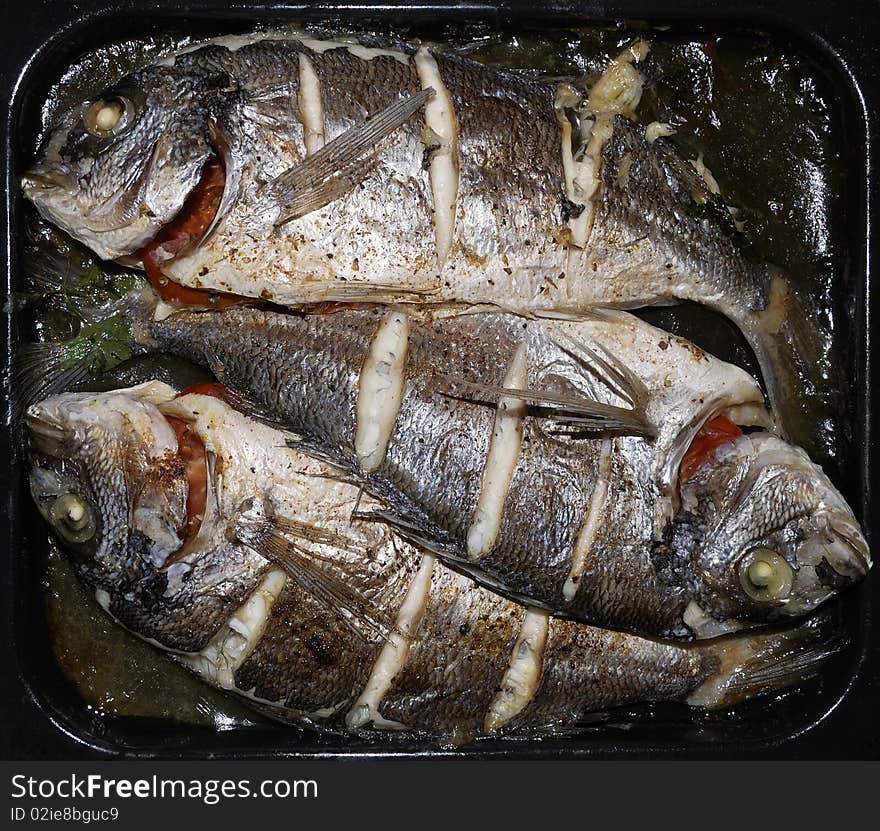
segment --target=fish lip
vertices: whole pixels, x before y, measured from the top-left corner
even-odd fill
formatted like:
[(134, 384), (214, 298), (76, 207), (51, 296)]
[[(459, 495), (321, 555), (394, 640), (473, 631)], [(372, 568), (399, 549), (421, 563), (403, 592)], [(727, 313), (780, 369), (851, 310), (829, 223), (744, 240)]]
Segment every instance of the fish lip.
[(20, 179), (21, 185), (24, 191), (44, 191), (61, 190), (68, 194), (73, 194), (77, 183), (70, 167), (59, 159), (44, 159), (40, 160), (23, 172)]
[(829, 525), (836, 536), (854, 556), (857, 570), (862, 578), (866, 577), (872, 566), (872, 560), (869, 547), (856, 522), (846, 517), (829, 519)]
[(22, 187), (26, 191), (50, 191), (56, 189), (61, 189), (69, 193), (71, 190), (71, 182), (69, 178), (59, 171), (53, 171), (44, 169), (34, 168), (22, 173), (21, 180)]

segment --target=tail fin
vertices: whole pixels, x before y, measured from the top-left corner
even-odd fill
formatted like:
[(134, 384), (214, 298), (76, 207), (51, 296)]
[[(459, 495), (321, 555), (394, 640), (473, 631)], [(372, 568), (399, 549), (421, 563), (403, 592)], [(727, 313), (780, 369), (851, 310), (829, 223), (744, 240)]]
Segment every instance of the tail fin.
[(835, 614), (825, 612), (798, 626), (783, 630), (759, 630), (727, 636), (694, 647), (718, 662), (718, 669), (686, 699), (690, 705), (715, 709), (729, 706), (745, 699), (796, 684), (815, 675), (824, 663), (847, 645), (848, 639), (841, 633)]
[(128, 321), (121, 314), (114, 314), (103, 320), (83, 325), (76, 336), (66, 341), (23, 344), (16, 351), (10, 383), (10, 418), (13, 425), (18, 424), (26, 409), (33, 403), (84, 381), (91, 376), (112, 369), (133, 355), (134, 341)]
[(827, 376), (835, 369), (828, 365), (820, 325), (791, 286), (789, 278), (780, 270), (773, 268), (770, 275), (769, 303), (766, 308), (740, 326), (758, 358), (769, 398), (783, 433), (788, 440), (805, 447), (812, 453), (834, 454), (836, 448), (828, 446), (835, 438), (818, 434), (828, 417), (835, 409), (834, 397), (841, 386)]
[(19, 344), (13, 358), (11, 373), (7, 381), (10, 394), (8, 417), (13, 428), (18, 425), (25, 410), (35, 401), (64, 390), (98, 373), (107, 371), (130, 357), (136, 349), (132, 326), (142, 309), (156, 306), (142, 279), (133, 272), (113, 273), (100, 265), (90, 256), (51, 228), (41, 227), (31, 233), (24, 247), (24, 292), (18, 296), (16, 306), (29, 305), (50, 300), (53, 306), (60, 306), (81, 322), (79, 332), (69, 340)]
[(88, 323), (109, 315), (108, 307), (118, 302), (128, 293), (145, 285), (145, 279), (137, 272), (99, 261), (83, 247), (50, 226), (41, 224), (29, 230), (23, 247), (22, 290), (14, 296), (13, 308), (21, 308), (53, 298), (69, 312)]

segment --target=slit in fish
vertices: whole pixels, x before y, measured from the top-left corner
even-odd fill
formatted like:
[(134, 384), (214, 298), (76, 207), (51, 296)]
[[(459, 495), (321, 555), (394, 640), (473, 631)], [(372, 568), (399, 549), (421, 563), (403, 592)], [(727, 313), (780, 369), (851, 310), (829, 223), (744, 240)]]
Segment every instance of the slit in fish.
[[(522, 424), (527, 405), (520, 397), (501, 396), (498, 401), (494, 425), (482, 478), (478, 501), (467, 533), (467, 548), (469, 560), (476, 561), (491, 549), (497, 537), (504, 507), (515, 467), (519, 457), (522, 441)], [(527, 387), (527, 361), (525, 344), (521, 344), (514, 355), (503, 382), (503, 387), (511, 389), (523, 389)]]
[(367, 474), (377, 469), (383, 460), (402, 400), (405, 384), (405, 367), (409, 333), (409, 321), (407, 315), (393, 311), (387, 313), (378, 328), (360, 374), (357, 404), (357, 422), (355, 440), (355, 451), (362, 471)]
[(350, 730), (370, 725), (382, 729), (405, 729), (405, 725), (383, 718), (379, 712), (381, 703), (394, 681), (405, 665), (413, 638), (418, 630), (428, 601), (435, 560), (434, 555), (424, 554), (419, 567), (408, 588), (397, 617), (395, 630), (386, 641), (372, 668), (371, 673), (363, 691), (346, 715), (346, 724)]
[(588, 558), (597, 534), (600, 520), (605, 508), (610, 480), (613, 439), (606, 439), (602, 442), (597, 469), (597, 477), (591, 496), (586, 518), (578, 534), (573, 547), (572, 564), (563, 588), (563, 598), (570, 603), (576, 595), (585, 569)]
[(325, 145), (325, 121), (322, 92), (320, 81), (309, 58), (305, 54), (299, 53), (299, 112), (304, 131), (304, 142), (307, 155), (311, 155)]
[(507, 668), (501, 682), (500, 689), (493, 700), (484, 721), (484, 732), (495, 733), (517, 715), (523, 711), (536, 694), (540, 682), (543, 656), (549, 634), (549, 613), (543, 610), (531, 608), (526, 610)]
[[(593, 198), (599, 186), (597, 157), (588, 152), (578, 152), (584, 143), (589, 148), (592, 143), (592, 122), (585, 121), (576, 130), (569, 113), (572, 109), (581, 105), (578, 94), (570, 85), (562, 85), (557, 92), (556, 107), (560, 130), (560, 141), (563, 176), (563, 192), (568, 206), (566, 222), (570, 232), (570, 244), (579, 249), (584, 248), (591, 228), (594, 214)], [(601, 143), (597, 148), (601, 154)]]
[[(635, 65), (646, 58), (649, 46), (646, 41), (637, 38), (611, 62), (593, 86), (586, 101), (582, 100), (580, 95), (571, 85), (563, 84), (557, 89), (556, 106), (560, 126), (563, 175), (563, 191), (569, 204), (585, 208), (576, 213), (569, 211), (568, 223), (571, 246), (569, 251), (567, 268), (570, 272), (576, 269), (573, 259), (578, 257), (581, 250), (587, 248), (595, 217), (595, 205), (600, 185), (600, 176), (603, 147), (613, 132), (615, 115), (633, 116), (642, 94), (643, 80)], [(578, 130), (574, 128), (569, 112), (577, 112)]]
[(434, 210), (433, 215), (438, 273), (442, 270), (453, 244), (459, 183), (459, 173), (458, 124), (451, 97), (442, 80), (436, 61), (426, 47), (421, 47), (415, 55), (414, 64), (423, 89), (434, 88), (436, 95), (426, 104), (423, 142), (429, 151), (428, 158), (429, 176)]
[(344, 49), (352, 55), (365, 61), (369, 61), (382, 56), (393, 58), (405, 66), (409, 66), (409, 55), (405, 52), (399, 50), (367, 47), (352, 41), (330, 40), (325, 41), (306, 38), (299, 40), (305, 47), (318, 54), (334, 49)]
[(271, 569), (244, 603), (230, 618), (204, 649), (193, 655), (181, 656), (181, 660), (200, 675), (225, 689), (236, 689), (235, 674), (256, 647), (262, 637), (273, 607), (286, 583), (286, 574), (278, 569)]

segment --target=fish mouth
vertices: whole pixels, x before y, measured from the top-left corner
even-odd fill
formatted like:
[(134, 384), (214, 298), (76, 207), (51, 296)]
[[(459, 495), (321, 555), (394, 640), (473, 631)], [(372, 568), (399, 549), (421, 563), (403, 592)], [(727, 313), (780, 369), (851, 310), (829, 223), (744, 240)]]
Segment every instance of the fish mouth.
[(57, 167), (53, 168), (41, 166), (35, 166), (21, 175), (21, 185), (30, 198), (34, 198), (49, 191), (60, 190), (71, 193), (73, 189), (73, 182), (69, 170)]
[(849, 517), (842, 517), (831, 520), (832, 528), (839, 539), (852, 553), (858, 565), (860, 579), (865, 577), (872, 566), (872, 559), (868, 545), (858, 524)]
[[(820, 584), (834, 590), (838, 590), (851, 583), (859, 582), (866, 577), (871, 566), (870, 553), (865, 540), (855, 523), (845, 517), (829, 518), (827, 531), (816, 535), (809, 543), (809, 557)], [(799, 554), (799, 560), (806, 555)]]
[(827, 528), (819, 532), (801, 545), (797, 553), (798, 566), (795, 572), (790, 601), (780, 607), (779, 612), (783, 617), (795, 617), (811, 612), (831, 598), (859, 583), (866, 577), (871, 566), (871, 560), (867, 545), (857, 527), (848, 519), (831, 519)]
[(56, 157), (42, 159), (21, 175), (20, 182), (21, 192), (45, 219), (87, 246), (102, 259), (123, 261), (130, 251), (143, 245), (153, 231), (148, 213), (141, 209), (140, 197), (143, 191), (145, 171), (130, 183), (100, 200), (89, 200), (84, 184), (74, 169)]

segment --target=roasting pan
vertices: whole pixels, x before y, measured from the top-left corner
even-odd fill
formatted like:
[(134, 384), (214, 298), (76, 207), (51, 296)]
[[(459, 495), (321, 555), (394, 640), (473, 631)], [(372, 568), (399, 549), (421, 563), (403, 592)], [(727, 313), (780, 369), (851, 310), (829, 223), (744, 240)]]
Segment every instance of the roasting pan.
[[(849, 332), (846, 362), (854, 393), (843, 416), (852, 437), (840, 467), (845, 476), (838, 482), (863, 524), (871, 547), (880, 544), (880, 504), (875, 489), (877, 408), (874, 365), (871, 359), (872, 320), (880, 301), (870, 288), (880, 257), (870, 241), (877, 224), (880, 57), (869, 34), (880, 24), (880, 7), (869, 0), (855, 0), (835, 8), (825, 0), (736, 0), (718, 5), (692, 0), (632, 0), (539, 2), (317, 3), (249, 3), (211, 0), (118, 0), (43, 1), (4, 5), (0, 61), (0, 91), (4, 97), (3, 174), (4, 301), (19, 283), (22, 228), (18, 175), (31, 160), (40, 111), (48, 89), (79, 54), (108, 42), (172, 29), (205, 36), (245, 30), (256, 22), (272, 25), (293, 20), (365, 28), (380, 22), (439, 39), (446, 27), (473, 24), (517, 30), (618, 21), (644, 22), (723, 33), (729, 30), (767, 32), (809, 55), (834, 82), (845, 151), (845, 199)], [(743, 705), (726, 714), (700, 714), (672, 704), (607, 715), (571, 734), (548, 740), (493, 740), (453, 749), (401, 740), (390, 744), (316, 735), (272, 722), (223, 732), (166, 721), (108, 716), (86, 706), (53, 658), (45, 615), (45, 562), (34, 554), (46, 532), (31, 506), (13, 432), (6, 426), (2, 446), (8, 460), (3, 492), (0, 639), (0, 695), (6, 759), (210, 758), (224, 759), (407, 756), (491, 758), (880, 758), (880, 725), (876, 697), (880, 687), (880, 630), (873, 618), (880, 607), (880, 582), (875, 574), (839, 604), (853, 644), (825, 667), (820, 678), (789, 694)], [(4, 379), (8, 379), (17, 336), (8, 311), (3, 330)]]

